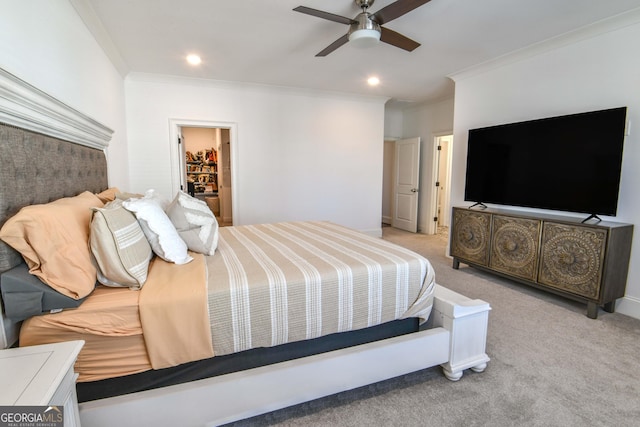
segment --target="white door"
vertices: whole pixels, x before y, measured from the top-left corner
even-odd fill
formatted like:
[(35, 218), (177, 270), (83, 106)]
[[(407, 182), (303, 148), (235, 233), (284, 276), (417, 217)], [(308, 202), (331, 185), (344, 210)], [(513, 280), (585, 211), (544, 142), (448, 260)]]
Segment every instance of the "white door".
[(392, 223), (393, 227), (398, 228), (412, 232), (417, 232), (418, 207), (420, 155), (420, 137), (406, 139), (396, 141), (395, 157), (394, 194), (394, 209)]
[(436, 192), (436, 205), (435, 218), (437, 218), (437, 226), (444, 227), (449, 227), (450, 209), (450, 190), (451, 148), (453, 140), (453, 134), (436, 136), (435, 141), (435, 154), (434, 152), (435, 164), (434, 176)]

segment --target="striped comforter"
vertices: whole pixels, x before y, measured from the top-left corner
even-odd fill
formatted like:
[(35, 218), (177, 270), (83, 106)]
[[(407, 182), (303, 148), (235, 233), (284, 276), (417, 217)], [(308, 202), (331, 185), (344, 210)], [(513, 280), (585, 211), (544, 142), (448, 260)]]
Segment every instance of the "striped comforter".
[(434, 273), (428, 261), (416, 253), (381, 239), (374, 238), (354, 230), (326, 222), (290, 222), (221, 228), (217, 253), (207, 258), (209, 314), (214, 355), (221, 355), (259, 347), (265, 347), (314, 338), (328, 334), (364, 328), (400, 318), (413, 317), (428, 318), (433, 301)]

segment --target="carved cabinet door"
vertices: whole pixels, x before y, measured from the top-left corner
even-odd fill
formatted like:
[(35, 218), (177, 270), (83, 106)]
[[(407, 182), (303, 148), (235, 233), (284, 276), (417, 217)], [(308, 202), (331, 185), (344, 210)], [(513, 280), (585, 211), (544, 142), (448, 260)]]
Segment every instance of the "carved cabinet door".
[(518, 218), (499, 215), (493, 216), (490, 268), (531, 281), (535, 281), (537, 277), (538, 252), (541, 228), (541, 221), (536, 219)]
[(539, 279), (540, 283), (592, 299), (598, 299), (599, 297), (607, 237), (607, 230), (546, 222), (543, 228)]
[(491, 215), (486, 213), (464, 209), (453, 209), (453, 216), (451, 245), (451, 256), (480, 265), (487, 266), (489, 258)]

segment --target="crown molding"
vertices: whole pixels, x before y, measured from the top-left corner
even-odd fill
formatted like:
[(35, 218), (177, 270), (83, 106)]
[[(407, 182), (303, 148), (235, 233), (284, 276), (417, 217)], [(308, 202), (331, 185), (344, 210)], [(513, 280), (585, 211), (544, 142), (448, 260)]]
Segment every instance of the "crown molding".
[(130, 72), (130, 68), (124, 59), (92, 6), (87, 0), (68, 0), (87, 28), (91, 33), (98, 44), (102, 49), (116, 69), (123, 78)]
[(335, 91), (269, 84), (204, 78), (140, 72), (130, 72), (125, 79), (125, 85), (127, 82), (138, 83), (151, 83), (166, 84), (187, 85), (197, 87), (205, 87), (235, 90), (233, 89), (245, 90), (250, 89), (256, 92), (273, 93), (281, 94), (286, 93), (294, 95), (311, 96), (315, 98), (324, 98), (350, 100), (356, 100), (384, 105), (390, 98), (386, 96)]
[(107, 147), (114, 131), (82, 113), (74, 109), (1, 68), (0, 69), (0, 122), (82, 145), (103, 150)]

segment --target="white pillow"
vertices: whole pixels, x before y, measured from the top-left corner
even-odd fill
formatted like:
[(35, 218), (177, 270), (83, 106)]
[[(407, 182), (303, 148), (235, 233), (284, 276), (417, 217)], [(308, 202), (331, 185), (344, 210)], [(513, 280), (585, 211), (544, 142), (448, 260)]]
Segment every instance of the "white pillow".
[(124, 207), (135, 214), (146, 237), (155, 253), (164, 260), (178, 264), (186, 264), (194, 259), (187, 252), (187, 245), (181, 238), (162, 207), (162, 203), (153, 190), (148, 190), (144, 197), (130, 199), (123, 202)]
[(145, 192), (144, 197), (145, 198), (152, 200), (158, 204), (164, 212), (166, 209), (169, 204), (169, 201), (163, 197), (153, 189), (150, 189)]
[(183, 192), (178, 192), (175, 198), (167, 208), (166, 212), (181, 237), (187, 245), (189, 250), (207, 255), (213, 255), (218, 243), (218, 224), (214, 215), (206, 203)]

